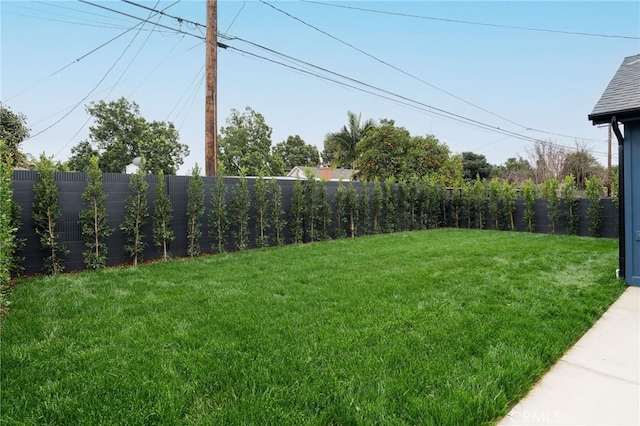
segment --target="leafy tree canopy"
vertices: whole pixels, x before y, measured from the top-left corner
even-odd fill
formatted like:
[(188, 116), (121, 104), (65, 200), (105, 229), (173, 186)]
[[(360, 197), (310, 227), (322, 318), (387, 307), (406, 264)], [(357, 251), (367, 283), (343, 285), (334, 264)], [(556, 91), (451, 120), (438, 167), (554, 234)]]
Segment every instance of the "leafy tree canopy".
[(294, 136), (289, 136), (286, 141), (281, 142), (274, 147), (273, 154), (281, 157), (283, 161), (285, 171), (288, 171), (297, 166), (317, 167), (320, 163), (319, 153), (316, 147), (307, 143), (298, 135)]
[(26, 123), (26, 116), (20, 113), (15, 113), (8, 107), (0, 103), (0, 140), (4, 141), (5, 158), (15, 166), (24, 166), (26, 158), (20, 149), (20, 144), (29, 137), (30, 133)]
[(342, 127), (341, 131), (327, 134), (324, 144), (323, 159), (324, 164), (335, 167), (358, 168), (359, 153), (357, 148), (358, 144), (370, 130), (376, 127), (375, 121), (369, 119), (362, 122), (361, 115), (348, 111), (348, 123)]
[(70, 167), (77, 171), (85, 171), (89, 164), (89, 159), (94, 155), (98, 154), (100, 168), (103, 172), (122, 173), (135, 157), (140, 157), (144, 158), (146, 170), (150, 173), (156, 174), (162, 171), (166, 174), (175, 174), (189, 152), (188, 146), (178, 142), (179, 135), (173, 124), (169, 122), (155, 121), (150, 122), (141, 116), (138, 105), (122, 97), (116, 101), (91, 103), (87, 106), (86, 110), (94, 119), (94, 125), (90, 127), (90, 134), (89, 141), (82, 141), (72, 148), (72, 155), (69, 161)]
[(218, 160), (228, 175), (239, 176), (243, 168), (248, 176), (257, 176), (261, 172), (267, 175), (275, 176), (283, 174), (284, 164), (278, 156), (271, 155), (271, 139), (272, 129), (267, 125), (263, 116), (247, 106), (243, 114), (235, 109), (231, 109), (231, 115), (226, 120), (226, 127), (221, 128), (218, 140)]
[(534, 177), (534, 171), (527, 160), (526, 160), (521, 157), (512, 157), (507, 159), (503, 165), (496, 166), (493, 170), (493, 175), (507, 182), (516, 184), (518, 186), (522, 185), (528, 179)]
[(586, 181), (594, 176), (605, 175), (604, 170), (593, 155), (583, 148), (579, 148), (578, 150), (567, 154), (564, 160), (562, 171), (563, 176), (572, 175), (575, 177), (576, 185), (578, 190), (584, 190), (586, 187)]
[(414, 177), (421, 177), (435, 175), (439, 175), (443, 173), (455, 175), (459, 169), (455, 160), (450, 158), (450, 152), (448, 147), (432, 135), (422, 136), (412, 136), (405, 128), (396, 126), (393, 120), (383, 119), (378, 127), (371, 128), (357, 146), (359, 154), (358, 161), (360, 176), (367, 180), (378, 179), (382, 181), (391, 178), (402, 180), (407, 180)]
[(467, 182), (474, 181), (479, 176), (480, 179), (490, 179), (494, 167), (489, 163), (484, 155), (471, 152), (462, 152), (463, 177)]

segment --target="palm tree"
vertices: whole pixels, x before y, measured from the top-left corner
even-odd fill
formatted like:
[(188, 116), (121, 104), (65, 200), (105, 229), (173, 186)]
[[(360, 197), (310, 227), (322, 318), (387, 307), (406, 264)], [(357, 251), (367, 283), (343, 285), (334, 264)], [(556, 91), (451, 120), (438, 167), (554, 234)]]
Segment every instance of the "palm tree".
[(358, 143), (366, 134), (370, 129), (376, 126), (375, 122), (371, 118), (361, 124), (361, 114), (356, 114), (348, 110), (348, 123), (338, 132), (327, 134), (325, 142), (325, 151), (333, 151), (334, 155), (332, 163), (332, 166), (341, 165), (339, 166), (350, 165), (352, 169), (356, 169), (358, 153), (356, 148)]

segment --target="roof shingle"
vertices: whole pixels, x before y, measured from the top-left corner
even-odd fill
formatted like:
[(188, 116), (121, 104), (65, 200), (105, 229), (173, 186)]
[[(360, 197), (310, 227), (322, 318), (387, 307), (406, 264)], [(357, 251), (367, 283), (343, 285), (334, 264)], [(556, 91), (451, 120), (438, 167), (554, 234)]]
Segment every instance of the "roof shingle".
[(610, 122), (612, 117), (616, 116), (618, 120), (622, 122), (626, 120), (640, 118), (640, 54), (632, 56), (626, 57), (623, 61), (620, 67), (610, 82), (588, 118), (593, 121), (593, 125), (606, 123)]

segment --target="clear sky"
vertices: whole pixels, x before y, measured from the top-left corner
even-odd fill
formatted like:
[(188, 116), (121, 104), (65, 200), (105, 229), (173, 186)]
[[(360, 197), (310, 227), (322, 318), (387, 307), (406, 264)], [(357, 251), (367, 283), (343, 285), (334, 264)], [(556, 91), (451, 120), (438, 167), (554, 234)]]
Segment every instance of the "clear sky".
[[(486, 1), (350, 1), (330, 2), (237, 0), (218, 2), (218, 29), (229, 48), (218, 50), (218, 124), (222, 127), (232, 108), (242, 111), (247, 106), (262, 114), (272, 130), (273, 145), (295, 134), (322, 150), (325, 135), (346, 124), (348, 110), (376, 120), (387, 117), (416, 135), (434, 134), (455, 153), (470, 151), (485, 155), (492, 164), (502, 164), (508, 157), (524, 156), (537, 139), (572, 147), (577, 143), (586, 145), (601, 163), (606, 165), (607, 129), (593, 127), (587, 117), (625, 56), (640, 54), (640, 1), (516, 1), (508, 2)], [(178, 173), (186, 175), (195, 164), (204, 165), (204, 81), (206, 5), (204, 0), (131, 1), (182, 19), (177, 20), (122, 1), (0, 1), (1, 31), (0, 100), (14, 111), (26, 114), (33, 137), (23, 143), (23, 150), (37, 156), (43, 151), (57, 160), (68, 159), (72, 147), (88, 137), (91, 122), (84, 106), (91, 102), (125, 97), (138, 104), (142, 115), (149, 120), (172, 120), (180, 132), (180, 141), (189, 145), (191, 153)], [(145, 25), (116, 11), (150, 20)]]

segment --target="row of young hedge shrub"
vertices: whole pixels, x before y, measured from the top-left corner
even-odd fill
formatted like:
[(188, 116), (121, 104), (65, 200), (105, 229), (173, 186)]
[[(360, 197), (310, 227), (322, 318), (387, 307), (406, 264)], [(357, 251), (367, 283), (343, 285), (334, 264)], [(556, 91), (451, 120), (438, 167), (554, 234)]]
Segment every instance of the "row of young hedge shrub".
[[(114, 225), (105, 203), (109, 195), (105, 193), (98, 164), (94, 161), (87, 173), (82, 197), (84, 207), (77, 217), (84, 246), (84, 268), (95, 269), (111, 264), (109, 250), (119, 243), (134, 265), (143, 261), (151, 243), (158, 249), (155, 258), (168, 259), (178, 237), (186, 240), (186, 250), (176, 250), (175, 256), (196, 256), (201, 254), (324, 240), (373, 234), (446, 227), (536, 231), (539, 224), (549, 225), (550, 232), (556, 232), (560, 223), (563, 232), (576, 235), (580, 221), (587, 221), (590, 235), (599, 236), (602, 223), (601, 185), (596, 178), (589, 180), (586, 193), (589, 201), (586, 217), (580, 217), (575, 182), (571, 176), (560, 182), (551, 178), (538, 187), (528, 180), (518, 191), (514, 185), (497, 180), (462, 182), (454, 189), (448, 188), (438, 179), (429, 178), (398, 182), (392, 181), (367, 183), (341, 182), (336, 184), (310, 178), (294, 181), (283, 197), (283, 181), (265, 177), (249, 178), (241, 176), (231, 184), (221, 177), (209, 182), (207, 192), (197, 165), (188, 181), (184, 206), (172, 200), (167, 191), (164, 175), (158, 176), (154, 194), (149, 194), (148, 175), (134, 174), (129, 177), (124, 216)], [(39, 237), (43, 272), (53, 274), (63, 272), (69, 250), (56, 228), (62, 213), (53, 165), (44, 157), (38, 170), (38, 178), (33, 187), (32, 225)], [(547, 213), (543, 216), (536, 212), (536, 205), (541, 198), (545, 200)], [(515, 214), (517, 203), (524, 206), (519, 226)], [(20, 257), (14, 256), (14, 271), (19, 267)], [(19, 249), (20, 243), (14, 233), (13, 244)], [(174, 216), (177, 208), (181, 213), (178, 224)], [(13, 231), (23, 225), (14, 221)], [(186, 229), (183, 235), (178, 229)]]

